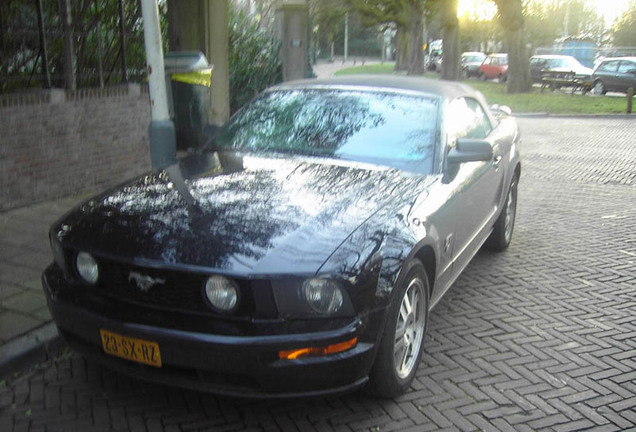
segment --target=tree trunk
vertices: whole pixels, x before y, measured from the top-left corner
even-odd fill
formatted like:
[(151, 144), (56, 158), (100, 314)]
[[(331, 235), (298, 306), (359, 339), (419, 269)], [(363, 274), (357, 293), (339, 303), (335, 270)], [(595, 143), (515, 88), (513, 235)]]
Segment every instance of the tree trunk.
[(410, 14), (409, 21), (409, 51), (407, 75), (422, 75), (424, 71), (423, 44), (423, 12), (417, 3), (413, 1), (409, 3)]
[(74, 63), (75, 63), (73, 44), (73, 34), (71, 8), (70, 0), (60, 0), (59, 4), (60, 8), (60, 15), (62, 23), (63, 39), (63, 65), (65, 88), (72, 91), (76, 90), (76, 84)]
[(397, 54), (395, 70), (399, 71), (403, 71), (408, 69), (409, 48), (409, 44), (407, 34), (407, 29), (403, 27), (398, 27), (396, 34), (396, 48)]
[(460, 47), (459, 24), (457, 16), (458, 0), (445, 0), (443, 3), (442, 17), (443, 21), (443, 33), (442, 64), (441, 79), (456, 81), (460, 79)]
[(530, 75), (529, 60), (525, 43), (524, 32), (524, 21), (522, 4), (522, 0), (494, 0), (497, 5), (500, 16), (500, 23), (504, 31), (505, 48), (508, 54), (508, 66), (507, 93), (520, 93), (529, 92), (532, 87), (532, 83)]

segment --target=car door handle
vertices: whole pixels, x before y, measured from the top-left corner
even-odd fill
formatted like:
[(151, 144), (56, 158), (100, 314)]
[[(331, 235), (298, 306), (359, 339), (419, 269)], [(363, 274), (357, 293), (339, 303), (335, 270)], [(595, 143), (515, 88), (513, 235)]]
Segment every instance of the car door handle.
[(502, 158), (502, 156), (501, 155), (497, 155), (494, 159), (493, 163), (497, 168), (501, 162)]

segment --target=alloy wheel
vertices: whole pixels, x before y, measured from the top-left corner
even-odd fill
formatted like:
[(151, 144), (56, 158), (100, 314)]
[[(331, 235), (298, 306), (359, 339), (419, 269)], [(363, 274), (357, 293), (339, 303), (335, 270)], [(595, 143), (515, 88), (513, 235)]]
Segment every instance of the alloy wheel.
[(424, 283), (417, 276), (409, 284), (402, 299), (396, 325), (394, 345), (394, 363), (396, 374), (403, 379), (407, 377), (413, 370), (416, 366), (416, 362), (423, 340), (427, 312), (424, 307), (425, 303), (424, 292)]

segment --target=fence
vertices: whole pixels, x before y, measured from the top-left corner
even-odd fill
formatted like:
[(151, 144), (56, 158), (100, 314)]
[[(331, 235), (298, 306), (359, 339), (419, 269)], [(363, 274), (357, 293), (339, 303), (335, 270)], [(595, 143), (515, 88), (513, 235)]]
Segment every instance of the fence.
[[(98, 87), (145, 80), (145, 56), (139, 0), (59, 0), (55, 1), (31, 0), (0, 1), (0, 93), (7, 93), (26, 88), (65, 88), (71, 90), (84, 87)], [(165, 20), (166, 2), (161, 2), (161, 17)]]

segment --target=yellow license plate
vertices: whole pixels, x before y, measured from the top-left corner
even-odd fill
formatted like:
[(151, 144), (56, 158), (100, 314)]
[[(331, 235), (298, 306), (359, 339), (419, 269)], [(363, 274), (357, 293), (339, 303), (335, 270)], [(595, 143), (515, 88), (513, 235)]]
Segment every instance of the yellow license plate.
[(158, 344), (154, 342), (120, 335), (100, 328), (101, 341), (104, 351), (108, 354), (120, 357), (129, 360), (157, 367), (162, 367), (160, 351)]

